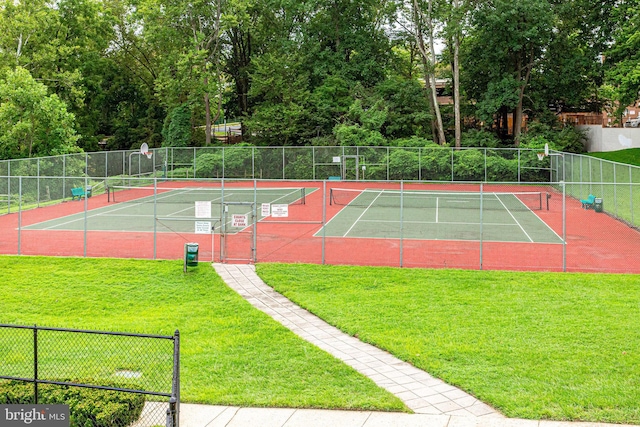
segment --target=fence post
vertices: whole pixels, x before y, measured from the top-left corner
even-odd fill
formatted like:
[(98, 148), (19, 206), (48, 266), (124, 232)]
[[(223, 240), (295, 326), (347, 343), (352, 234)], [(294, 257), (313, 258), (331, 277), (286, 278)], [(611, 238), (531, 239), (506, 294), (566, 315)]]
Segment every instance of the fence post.
[(37, 325), (34, 325), (33, 333), (34, 335), (34, 347), (33, 345), (34, 351), (34, 403), (38, 405), (38, 342), (37, 329)]
[(22, 176), (19, 176), (18, 179), (18, 241), (17, 254), (21, 256), (21, 242), (22, 220)]
[(562, 235), (563, 245), (563, 272), (566, 272), (567, 262), (567, 258), (566, 247), (567, 243), (566, 226), (566, 183), (563, 179), (562, 184), (562, 231), (563, 237)]
[(614, 207), (615, 211), (614, 214), (617, 218), (618, 217), (617, 198), (617, 182), (616, 163), (613, 163), (613, 189)]
[(64, 200), (64, 196), (66, 193), (66, 156), (68, 155), (63, 155), (62, 159), (63, 161), (63, 169), (62, 176), (63, 174), (62, 187), (62, 197)]
[(485, 148), (483, 148), (484, 156), (484, 180), (482, 181), (486, 182), (487, 180), (487, 149)]
[(10, 215), (11, 211), (11, 193), (12, 195), (11, 188), (11, 160), (8, 160), (7, 165), (7, 189), (8, 197), (7, 195), (8, 201), (8, 212)]
[(37, 195), (37, 207), (40, 207), (40, 158), (37, 158), (37, 183), (36, 187)]
[(83, 239), (83, 249), (84, 257), (87, 258), (87, 246), (88, 240), (87, 242), (88, 216), (88, 197), (87, 193), (88, 183), (88, 177), (89, 176), (85, 175), (84, 184), (84, 190), (85, 194), (84, 199), (84, 213), (83, 226), (84, 230)]
[(454, 180), (454, 153), (453, 148), (448, 149), (450, 150), (451, 170), (451, 182), (455, 181)]
[(180, 337), (179, 330), (176, 329), (174, 336), (174, 364), (173, 369), (174, 369), (172, 385), (172, 395), (170, 401), (170, 407), (168, 411), (168, 415), (171, 414), (171, 426), (175, 427), (179, 427), (179, 414), (180, 392), (180, 368), (179, 370), (180, 362), (179, 360), (180, 356)]
[(633, 178), (632, 167), (630, 164), (628, 168), (629, 172), (629, 174), (630, 188), (629, 186), (630, 192), (630, 205), (631, 219), (631, 223), (634, 227), (635, 226), (633, 209)]
[(483, 213), (483, 207), (484, 187), (482, 182), (480, 185), (480, 209), (479, 228), (479, 232), (480, 236), (479, 241), (479, 269), (483, 271)]
[(403, 212), (404, 198), (404, 180), (401, 180), (400, 183), (400, 239), (399, 246), (400, 254), (399, 266), (403, 268), (403, 240), (404, 242), (403, 235), (403, 219), (404, 210)]
[(327, 193), (327, 184), (326, 180), (323, 180), (323, 184), (322, 215), (322, 224), (321, 257), (322, 259), (320, 264), (325, 265), (325, 251), (326, 249), (325, 244), (326, 238), (325, 240), (326, 232), (326, 215)]
[(153, 259), (156, 260), (157, 258), (157, 224), (158, 220), (157, 211), (157, 206), (158, 202), (157, 197), (157, 177), (154, 176), (154, 180), (153, 205)]

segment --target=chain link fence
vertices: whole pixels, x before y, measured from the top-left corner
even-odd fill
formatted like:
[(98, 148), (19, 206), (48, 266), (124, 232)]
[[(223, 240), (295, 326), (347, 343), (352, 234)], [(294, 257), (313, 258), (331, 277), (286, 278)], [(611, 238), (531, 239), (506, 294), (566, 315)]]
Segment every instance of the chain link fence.
[[(581, 155), (553, 151), (540, 161), (535, 150), (515, 149), (478, 149), (367, 147), (230, 147), (156, 149), (151, 156), (136, 151), (106, 152), (0, 162), (0, 206), (0, 229), (4, 238), (0, 243), (0, 253), (70, 256), (111, 256), (172, 259), (181, 258), (184, 243), (199, 242), (202, 259), (220, 260), (224, 243), (231, 254), (234, 235), (222, 230), (223, 207), (221, 189), (264, 189), (282, 187), (308, 191), (308, 204), (291, 207), (288, 219), (255, 215), (256, 221), (239, 234), (246, 237), (245, 247), (237, 249), (251, 262), (270, 261), (330, 263), (362, 263), (400, 266), (634, 272), (640, 269), (629, 255), (636, 255), (640, 199), (640, 168)], [(435, 235), (414, 236), (390, 233), (382, 224), (373, 236), (382, 239), (362, 245), (366, 249), (377, 247), (375, 257), (359, 258), (365, 251), (353, 242), (365, 242), (363, 235), (354, 240), (347, 236), (332, 236), (324, 233), (339, 210), (330, 204), (332, 187), (361, 191), (371, 187), (402, 192), (439, 187), (453, 191), (480, 193), (482, 186), (512, 193), (541, 192), (551, 195), (549, 212), (534, 212), (563, 242), (543, 245), (538, 242), (511, 242), (511, 251), (518, 256), (504, 256), (503, 240), (511, 240), (506, 230), (495, 242), (483, 228), (496, 214), (488, 211), (481, 222), (474, 216), (463, 227), (473, 228), (474, 239), (457, 239), (455, 227)], [(198, 221), (193, 212), (193, 200), (217, 200), (208, 221)], [(130, 202), (114, 205), (108, 189), (140, 187)], [(167, 209), (175, 191), (196, 195), (201, 187), (212, 192), (181, 204), (173, 211)], [(387, 207), (390, 222), (406, 228), (409, 222), (399, 222), (401, 206)], [(259, 211), (263, 201), (246, 191), (242, 200)], [(598, 201), (597, 207), (579, 202), (591, 196)], [(246, 235), (251, 229), (257, 230), (257, 238)]]
[(131, 426), (141, 427), (152, 426), (178, 426), (179, 404), (179, 334), (177, 330), (173, 336), (135, 334), (1, 324), (0, 329), (0, 404), (64, 404), (70, 407), (70, 426), (86, 427)]
[[(550, 181), (549, 166), (537, 160), (535, 151), (530, 149), (491, 149), (431, 147), (427, 148), (396, 147), (263, 147), (232, 146), (228, 147), (168, 148), (153, 149), (147, 155), (135, 150), (85, 153), (48, 157), (0, 161), (0, 214), (17, 211), (17, 194), (22, 195), (23, 208), (46, 206), (73, 198), (72, 190), (81, 188), (95, 195), (104, 194), (108, 185), (127, 185), (131, 178), (148, 178), (150, 184), (154, 178), (168, 179), (195, 178), (280, 180), (383, 180), (462, 182), (468, 181), (487, 182), (546, 182)], [(35, 178), (23, 181), (23, 187), (19, 188), (18, 177)]]

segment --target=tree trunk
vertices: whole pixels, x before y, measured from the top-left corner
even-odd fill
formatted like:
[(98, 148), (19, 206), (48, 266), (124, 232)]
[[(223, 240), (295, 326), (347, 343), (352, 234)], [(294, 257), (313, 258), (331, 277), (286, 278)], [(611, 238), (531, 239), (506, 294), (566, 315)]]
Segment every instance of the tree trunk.
[[(208, 147), (211, 143), (212, 137), (212, 124), (211, 115), (210, 100), (209, 93), (205, 92), (204, 96), (205, 114), (205, 142)], [(204, 83), (206, 87), (208, 84), (208, 77), (204, 77)]]
[[(461, 99), (460, 101), (459, 82), (459, 49), (460, 39), (457, 27), (453, 39), (454, 50), (453, 53), (453, 74), (454, 96), (454, 111), (455, 133), (455, 148), (461, 148), (461, 127), (462, 123), (460, 109)], [(454, 0), (453, 5), (456, 12), (459, 7), (459, 0)]]
[[(525, 90), (529, 80), (531, 70), (533, 67), (533, 55), (530, 55), (530, 59), (524, 68), (524, 77), (522, 74), (523, 68), (518, 66), (518, 80), (521, 82), (518, 93), (518, 102), (514, 114), (513, 135), (514, 133), (514, 145), (519, 147), (522, 129), (523, 109), (523, 102)], [(520, 59), (517, 64), (521, 64)]]
[[(415, 28), (415, 36), (423, 61), (425, 80), (429, 82), (433, 110), (436, 122), (437, 143), (441, 145), (446, 143), (441, 115), (437, 100), (435, 76), (435, 49), (433, 37), (433, 25), (431, 15), (431, 1), (429, 1), (428, 17), (424, 16), (416, 0), (413, 0), (413, 17)], [(426, 50), (422, 28), (422, 22), (426, 22), (429, 33), (429, 47), (430, 53)]]

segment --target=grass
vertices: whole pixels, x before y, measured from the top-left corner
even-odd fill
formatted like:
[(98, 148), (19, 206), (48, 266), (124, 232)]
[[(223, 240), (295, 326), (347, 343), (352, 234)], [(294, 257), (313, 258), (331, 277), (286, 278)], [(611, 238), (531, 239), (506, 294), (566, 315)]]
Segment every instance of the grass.
[[(2, 256), (0, 260), (0, 281), (2, 285), (0, 323), (171, 335), (179, 328), (181, 339), (181, 396), (183, 401), (225, 405), (252, 406), (326, 408), (408, 411), (401, 401), (341, 362), (298, 337), (265, 314), (257, 310), (225, 285), (212, 268), (204, 264), (183, 274), (181, 261), (158, 261)], [(13, 369), (10, 361), (27, 357), (14, 352), (6, 337), (0, 340), (0, 368)], [(62, 345), (66, 352), (66, 357), (78, 365), (81, 361), (76, 343)], [(118, 368), (145, 372), (151, 367), (125, 365)], [(58, 366), (65, 366), (64, 353), (57, 351)], [(91, 365), (90, 361), (82, 360), (83, 364)], [(101, 371), (99, 375), (112, 375)], [(78, 369), (89, 369), (83, 365)]]
[(565, 178), (569, 183), (566, 188), (567, 194), (577, 199), (586, 198), (588, 194), (593, 194), (604, 199), (604, 211), (634, 226), (640, 225), (640, 220), (634, 213), (640, 203), (640, 168), (636, 167), (640, 165), (640, 149), (626, 149), (612, 152), (591, 153), (587, 156), (571, 156), (567, 158), (567, 169)]
[(628, 164), (636, 166), (640, 166), (640, 148), (630, 148), (621, 150), (606, 152), (597, 152), (589, 153), (590, 156), (599, 158), (620, 163)]
[(640, 311), (640, 284), (636, 276), (625, 275), (462, 271), (304, 265), (258, 264), (258, 274), (279, 292), (347, 333), (386, 350), (418, 367), (463, 389), (500, 410), (509, 417), (640, 424), (640, 333), (638, 327)]

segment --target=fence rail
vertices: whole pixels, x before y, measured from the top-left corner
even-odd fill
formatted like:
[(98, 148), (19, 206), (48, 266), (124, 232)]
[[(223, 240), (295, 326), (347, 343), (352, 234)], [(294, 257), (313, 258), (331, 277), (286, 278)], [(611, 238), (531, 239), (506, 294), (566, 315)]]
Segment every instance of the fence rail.
[[(472, 148), (422, 147), (351, 147), (344, 146), (261, 147), (234, 146), (230, 147), (160, 148), (151, 150), (151, 157), (134, 150), (71, 154), (62, 156), (7, 160), (0, 161), (0, 176), (14, 177), (21, 176), (70, 178), (86, 176), (104, 180), (111, 177), (156, 175), (171, 178), (192, 178), (292, 180), (322, 180), (332, 176), (339, 176), (343, 179), (385, 180), (474, 181), (508, 181), (517, 182), (548, 181), (550, 177), (545, 166), (538, 161), (535, 150), (515, 148)], [(6, 193), (0, 185), (0, 194)], [(47, 189), (39, 188), (43, 195)]]
[[(179, 331), (170, 336), (31, 326), (0, 324), (0, 404), (69, 404), (72, 425), (91, 426), (159, 425), (178, 426), (180, 393), (179, 364)], [(83, 394), (80, 390), (89, 390), (88, 394)]]

